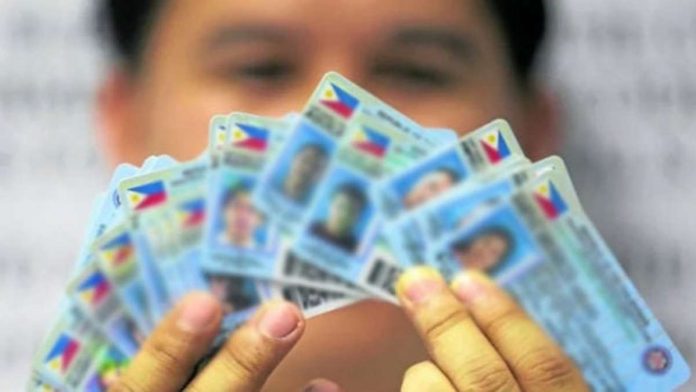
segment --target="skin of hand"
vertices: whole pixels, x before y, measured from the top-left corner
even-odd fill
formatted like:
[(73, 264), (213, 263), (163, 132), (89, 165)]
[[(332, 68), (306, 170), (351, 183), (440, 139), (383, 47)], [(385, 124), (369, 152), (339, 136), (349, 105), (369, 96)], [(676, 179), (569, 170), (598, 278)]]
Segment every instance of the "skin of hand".
[(283, 302), (272, 302), (264, 304), (248, 322), (234, 333), (202, 372), (187, 384), (198, 361), (205, 354), (219, 330), (222, 318), (222, 309), (220, 303), (208, 293), (193, 293), (185, 297), (163, 320), (146, 341), (121, 378), (109, 391), (180, 391), (184, 388), (188, 391), (254, 391), (260, 389), (269, 375), (300, 338), (304, 331), (305, 322), (300, 311), (294, 305)]
[(426, 267), (418, 267), (405, 272), (397, 283), (397, 294), (408, 316), (416, 327), (428, 350), (430, 360), (416, 364), (407, 370), (402, 383), (402, 392), (435, 391), (587, 391), (588, 388), (575, 364), (543, 330), (540, 326), (533, 321), (509, 295), (480, 272), (474, 271), (458, 275), (449, 287), (436, 270)]
[[(407, 314), (426, 345), (430, 359), (411, 366), (404, 375), (401, 391), (589, 391), (576, 365), (518, 305), (511, 297), (480, 272), (472, 271), (457, 276), (449, 287), (437, 271), (428, 267), (416, 267), (405, 272), (396, 284), (397, 294)], [(196, 363), (204, 355), (220, 327), (222, 312), (219, 302), (209, 294), (193, 293), (184, 298), (165, 318), (146, 341), (141, 350), (111, 391), (178, 391), (185, 387), (187, 391), (259, 391), (270, 373), (299, 340), (306, 324), (300, 312), (294, 305), (283, 302), (266, 303), (245, 325), (235, 332), (205, 369), (187, 384)], [(303, 390), (319, 392), (340, 392), (340, 387), (329, 380), (314, 380)]]

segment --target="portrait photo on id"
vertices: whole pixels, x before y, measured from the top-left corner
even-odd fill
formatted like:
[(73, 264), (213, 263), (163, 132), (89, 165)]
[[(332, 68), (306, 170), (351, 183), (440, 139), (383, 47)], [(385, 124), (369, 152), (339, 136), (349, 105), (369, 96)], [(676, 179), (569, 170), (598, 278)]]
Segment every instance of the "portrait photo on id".
[(253, 205), (251, 198), (251, 193), (250, 184), (240, 182), (231, 186), (224, 194), (221, 201), (222, 218), (223, 222), (218, 237), (219, 244), (242, 248), (251, 248), (259, 246), (260, 231), (263, 229), (264, 219), (263, 215)]
[[(575, 2), (571, 0), (81, 0), (72, 5), (8, 0), (8, 15), (21, 15), (0, 32), (0, 45), (26, 46), (6, 69), (41, 86), (57, 73), (55, 86), (68, 86), (92, 70), (88, 93), (78, 99), (81, 126), (60, 122), (59, 104), (36, 111), (33, 134), (7, 136), (11, 147), (0, 149), (0, 173), (8, 173), (5, 200), (22, 207), (7, 214), (30, 237), (35, 225), (58, 229), (31, 244), (0, 230), (0, 249), (7, 245), (5, 298), (21, 296), (26, 309), (0, 311), (13, 316), (2, 336), (15, 341), (0, 356), (26, 358), (4, 371), (29, 391), (546, 391), (669, 391), (696, 388), (690, 377), (696, 353), (695, 291), (687, 280), (696, 273), (688, 235), (696, 184), (688, 169), (696, 155), (696, 140), (690, 135), (696, 115), (696, 6), (673, 0), (675, 12), (656, 0)], [(0, 74), (0, 114), (13, 114), (41, 93), (13, 99), (22, 84)], [(70, 152), (48, 154), (62, 164), (37, 163), (30, 147), (58, 150), (78, 144), (91, 155), (89, 162)], [(9, 337), (28, 310), (37, 311), (21, 340)], [(17, 64), (30, 58), (56, 67), (30, 74)], [(71, 57), (69, 49), (36, 49), (41, 38), (90, 55)], [(58, 34), (60, 24), (69, 22), (74, 35)], [(63, 215), (80, 213), (61, 229)], [(49, 281), (45, 289), (19, 283)], [(21, 276), (16, 263), (28, 259)], [(56, 253), (51, 243), (71, 249)], [(68, 169), (75, 178), (59, 179)]]

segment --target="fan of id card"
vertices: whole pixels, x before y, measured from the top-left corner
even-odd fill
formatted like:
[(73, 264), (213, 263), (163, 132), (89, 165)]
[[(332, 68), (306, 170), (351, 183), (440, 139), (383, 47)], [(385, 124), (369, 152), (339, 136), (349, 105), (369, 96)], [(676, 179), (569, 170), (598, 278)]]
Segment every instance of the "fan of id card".
[(370, 298), (397, 303), (393, 286), (402, 269), (423, 264), (437, 268), (447, 279), (464, 270), (483, 270), (505, 288), (575, 361), (593, 390), (671, 391), (689, 379), (688, 365), (647, 306), (580, 205), (563, 160), (554, 156), (533, 163), (526, 157), (506, 120), (496, 120), (468, 133), (425, 128), (334, 72), (324, 76), (301, 112), (273, 118), (246, 113), (213, 116), (210, 123), (208, 148), (195, 160), (181, 163), (167, 156), (152, 156), (139, 167), (126, 164), (117, 167), (105, 192), (96, 197), (88, 227), (56, 319), (35, 354), (29, 390), (105, 391), (117, 378), (164, 315), (187, 292), (210, 291), (223, 305), (225, 315), (217, 343), (247, 320), (262, 302), (278, 298), (295, 302), (307, 317), (314, 317)]

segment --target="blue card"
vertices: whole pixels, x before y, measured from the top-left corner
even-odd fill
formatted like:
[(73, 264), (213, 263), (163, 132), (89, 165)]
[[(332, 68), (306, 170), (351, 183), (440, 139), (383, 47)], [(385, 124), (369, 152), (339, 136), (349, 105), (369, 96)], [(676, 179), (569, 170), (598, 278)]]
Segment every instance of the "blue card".
[(484, 178), (512, 165), (527, 161), (516, 140), (508, 124), (502, 120), (496, 120), (462, 138), (459, 143), (441, 148), (399, 173), (382, 181), (374, 192), (380, 210), (387, 220), (393, 220), (402, 213), (430, 202), (459, 184), (474, 178)]
[(577, 363), (589, 384), (595, 389), (618, 390), (672, 390), (689, 378), (689, 370), (683, 358), (628, 279), (617, 261), (580, 208), (564, 167), (560, 166), (535, 179), (511, 196), (476, 213), (460, 228), (443, 236), (433, 248), (427, 262), (437, 267), (449, 278), (459, 270), (478, 269), (488, 273), (513, 294), (525, 309), (563, 348)]
[(231, 275), (254, 277), (266, 280), (277, 278), (276, 260), (279, 256), (280, 242), (278, 228), (273, 225), (270, 216), (258, 208), (252, 196), (257, 185), (259, 174), (268, 160), (276, 153), (284, 138), (283, 132), (291, 124), (287, 121), (267, 118), (240, 113), (233, 113), (228, 118), (229, 138), (212, 157), (207, 189), (206, 207), (209, 212), (204, 234), (203, 259), (202, 267), (207, 272)]

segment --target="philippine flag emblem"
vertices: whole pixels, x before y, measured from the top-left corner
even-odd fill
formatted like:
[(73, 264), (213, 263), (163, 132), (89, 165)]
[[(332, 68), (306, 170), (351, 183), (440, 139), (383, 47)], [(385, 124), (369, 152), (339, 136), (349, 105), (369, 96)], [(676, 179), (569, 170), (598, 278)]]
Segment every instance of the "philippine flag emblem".
[(499, 129), (495, 129), (485, 134), (480, 140), (481, 144), (490, 163), (496, 164), (508, 157), (511, 153), (507, 144)]
[(199, 226), (204, 222), (205, 216), (205, 199), (196, 199), (181, 204), (179, 209), (181, 221), (184, 227), (190, 228)]
[(134, 252), (133, 244), (130, 236), (127, 232), (122, 234), (109, 241), (101, 247), (101, 252), (108, 264), (114, 267), (117, 267), (125, 263), (130, 259)]
[(218, 125), (216, 129), (216, 141), (218, 145), (220, 145), (225, 142), (225, 140), (227, 133), (227, 127), (224, 125)]
[(256, 151), (265, 151), (267, 147), (268, 141), (269, 131), (266, 129), (248, 124), (236, 123), (234, 128), (231, 133), (231, 142), (233, 146), (240, 148)]
[(159, 180), (153, 182), (134, 187), (127, 190), (127, 197), (131, 207), (132, 208), (137, 211), (141, 211), (164, 203), (168, 199), (163, 181)]
[(377, 131), (368, 127), (363, 127), (357, 132), (353, 143), (354, 147), (364, 152), (379, 158), (384, 157), (390, 144), (390, 139)]
[(549, 181), (538, 186), (534, 194), (534, 198), (546, 217), (551, 220), (555, 220), (568, 210), (568, 206), (561, 196), (554, 184), (550, 181)]
[(80, 348), (80, 343), (63, 332), (58, 338), (46, 357), (44, 362), (46, 363), (51, 370), (59, 374), (64, 374), (70, 366), (76, 357)]
[(110, 285), (103, 273), (97, 271), (88, 277), (76, 288), (81, 298), (87, 303), (93, 305), (99, 304), (109, 293), (110, 289)]
[(338, 86), (333, 83), (329, 83), (325, 88), (322, 93), (320, 101), (323, 105), (331, 110), (331, 111), (345, 119), (349, 119), (356, 109), (359, 103), (358, 99), (353, 96)]

